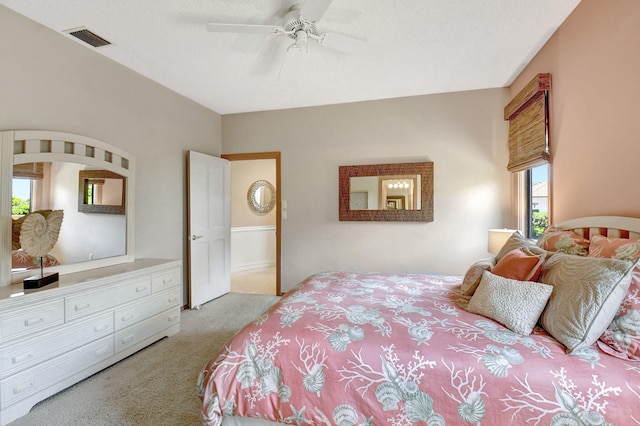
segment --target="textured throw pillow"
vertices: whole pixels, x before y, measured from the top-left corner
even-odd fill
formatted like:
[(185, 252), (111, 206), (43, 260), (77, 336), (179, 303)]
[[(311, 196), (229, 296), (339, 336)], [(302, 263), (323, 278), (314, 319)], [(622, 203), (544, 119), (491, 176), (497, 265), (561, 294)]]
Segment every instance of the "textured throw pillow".
[(626, 260), (632, 260), (640, 257), (640, 240), (636, 239), (610, 238), (599, 235), (595, 235), (591, 237), (588, 255), (592, 257), (605, 258), (612, 258)]
[(547, 332), (567, 347), (569, 353), (581, 348), (591, 346), (601, 335), (612, 321), (630, 285), (632, 271), (636, 263), (628, 261), (577, 256), (563, 253), (555, 253), (546, 261), (540, 281), (554, 286), (553, 292), (541, 317), (541, 324)]
[(526, 246), (513, 250), (508, 253), (491, 269), (491, 273), (505, 278), (522, 281), (536, 281), (541, 273), (544, 262), (546, 258), (546, 253), (536, 253)]
[(495, 257), (490, 257), (478, 261), (471, 265), (465, 274), (460, 290), (461, 295), (472, 296), (476, 290), (481, 280), (484, 271), (490, 271), (495, 265)]
[(590, 241), (571, 231), (567, 231), (559, 230), (552, 226), (549, 225), (537, 242), (537, 246), (545, 250), (553, 252), (560, 252), (582, 256), (586, 256), (588, 252)]
[(525, 247), (529, 248), (532, 252), (541, 253), (546, 253), (543, 249), (536, 246), (535, 242), (524, 237), (518, 232), (514, 232), (507, 240), (501, 249), (498, 253), (495, 258), (497, 263), (498, 262), (511, 251), (518, 248)]
[(531, 281), (521, 281), (504, 278), (486, 271), (475, 293), (469, 302), (467, 308), (469, 312), (476, 313), (495, 320), (515, 332), (524, 335), (530, 335), (552, 292), (552, 286)]

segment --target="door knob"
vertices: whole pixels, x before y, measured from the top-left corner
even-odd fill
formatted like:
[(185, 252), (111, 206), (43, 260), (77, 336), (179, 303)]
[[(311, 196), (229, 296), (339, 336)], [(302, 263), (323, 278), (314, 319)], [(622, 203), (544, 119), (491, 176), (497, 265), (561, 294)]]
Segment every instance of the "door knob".
[(196, 240), (203, 237), (202, 235), (192, 235), (191, 239), (194, 240)]

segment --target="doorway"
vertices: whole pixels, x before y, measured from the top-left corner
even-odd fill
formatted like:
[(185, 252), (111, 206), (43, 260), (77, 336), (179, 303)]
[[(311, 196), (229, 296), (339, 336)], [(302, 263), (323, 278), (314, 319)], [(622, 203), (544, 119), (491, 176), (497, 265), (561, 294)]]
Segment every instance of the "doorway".
[[(281, 209), (280, 152), (262, 152), (260, 153), (224, 154), (220, 157), (230, 161), (231, 169), (232, 204), (231, 213), (231, 291), (247, 293), (281, 295), (281, 239), (280, 235), (281, 219)], [(252, 183), (260, 180), (266, 180), (275, 187), (275, 205), (270, 219), (268, 213), (258, 212), (249, 213), (249, 189)], [(264, 250), (274, 254), (275, 261), (269, 260), (243, 259), (255, 251)], [(234, 178), (234, 167), (238, 170), (256, 169), (261, 170), (252, 175), (241, 172), (239, 177)]]

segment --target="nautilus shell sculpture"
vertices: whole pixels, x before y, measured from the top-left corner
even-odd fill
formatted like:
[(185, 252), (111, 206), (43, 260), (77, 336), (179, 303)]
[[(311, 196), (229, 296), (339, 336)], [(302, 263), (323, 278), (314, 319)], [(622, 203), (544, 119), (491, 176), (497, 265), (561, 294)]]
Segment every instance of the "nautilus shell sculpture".
[(56, 243), (60, 230), (63, 218), (63, 210), (52, 210), (54, 211), (40, 213), (36, 212), (30, 214), (26, 216), (22, 224), (20, 232), (20, 243), (23, 250), (32, 257), (43, 257), (47, 255)]

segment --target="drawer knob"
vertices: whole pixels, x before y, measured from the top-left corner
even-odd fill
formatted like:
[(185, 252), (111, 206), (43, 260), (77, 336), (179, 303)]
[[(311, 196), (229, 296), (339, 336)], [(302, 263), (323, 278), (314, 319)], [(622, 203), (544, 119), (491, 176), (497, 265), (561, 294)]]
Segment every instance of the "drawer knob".
[(44, 317), (37, 317), (39, 318), (34, 318), (26, 319), (25, 322), (25, 326), (31, 326), (40, 323), (44, 322)]
[(15, 394), (19, 394), (31, 388), (34, 384), (33, 380), (31, 380), (18, 386), (14, 387), (13, 392)]
[(31, 353), (27, 353), (25, 354), (24, 354), (12, 357), (12, 363), (14, 364), (18, 364), (24, 362), (28, 360), (32, 357), (32, 354)]
[(163, 279), (163, 284), (169, 284), (173, 282), (173, 279), (171, 278), (169, 279)]
[(127, 343), (133, 340), (134, 339), (134, 335), (130, 335), (126, 336), (121, 339), (122, 343)]
[(100, 357), (104, 355), (109, 351), (109, 347), (105, 347), (100, 349), (99, 349), (95, 351), (95, 355), (96, 357)]
[(147, 290), (147, 287), (145, 286), (143, 287), (137, 287), (136, 290), (137, 293), (143, 292)]
[(122, 316), (121, 321), (124, 322), (128, 321), (134, 318), (134, 316), (133, 314), (130, 314)]
[(91, 304), (87, 303), (84, 305), (75, 305), (74, 309), (76, 310), (74, 311), (81, 311), (89, 308)]
[(94, 332), (99, 332), (104, 330), (108, 328), (110, 326), (107, 324), (104, 324), (94, 327)]

